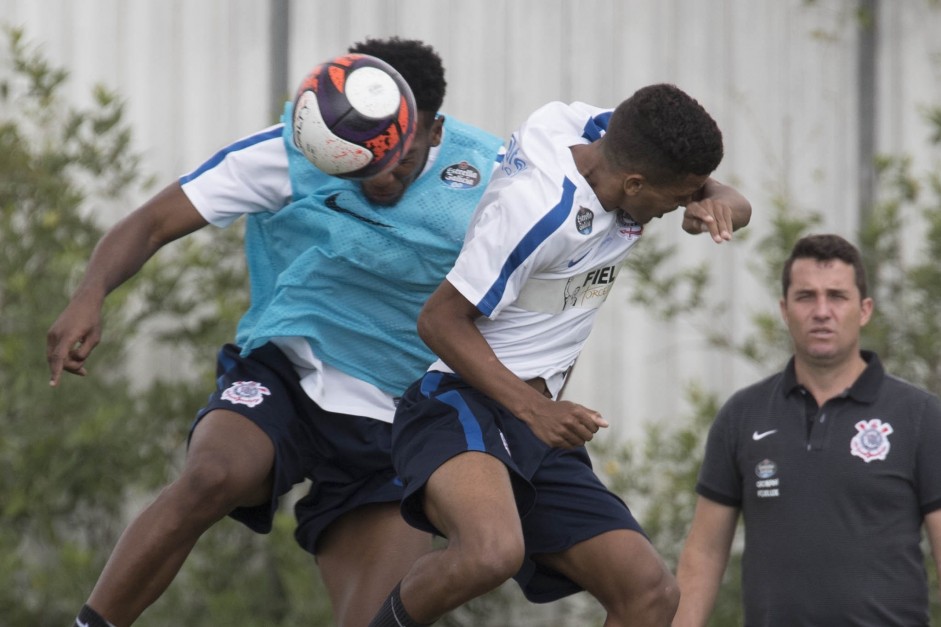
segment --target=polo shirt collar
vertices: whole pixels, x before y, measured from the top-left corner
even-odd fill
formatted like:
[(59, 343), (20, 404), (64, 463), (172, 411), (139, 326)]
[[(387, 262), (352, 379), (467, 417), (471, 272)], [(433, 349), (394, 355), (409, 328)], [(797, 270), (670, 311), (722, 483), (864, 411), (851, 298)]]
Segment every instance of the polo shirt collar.
[[(843, 395), (864, 403), (872, 403), (876, 401), (879, 386), (884, 376), (884, 369), (876, 353), (866, 350), (860, 350), (861, 356), (868, 365), (849, 389)], [(784, 369), (782, 381), (782, 391), (786, 397), (804, 388), (797, 381), (793, 355)]]

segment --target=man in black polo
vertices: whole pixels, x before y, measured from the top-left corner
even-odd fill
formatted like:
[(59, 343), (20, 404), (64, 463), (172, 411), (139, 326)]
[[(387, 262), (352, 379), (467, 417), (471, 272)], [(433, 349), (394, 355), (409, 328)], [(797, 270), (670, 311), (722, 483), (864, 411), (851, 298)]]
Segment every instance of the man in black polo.
[(859, 349), (860, 330), (871, 317), (873, 302), (867, 295), (865, 272), (857, 248), (837, 235), (813, 235), (798, 241), (784, 266), (781, 312), (793, 341), (794, 355), (783, 371), (734, 394), (719, 413), (711, 430), (696, 490), (699, 495), (694, 518), (677, 570), (681, 601), (673, 627), (705, 626), (712, 610), (726, 564), (740, 511), (746, 523), (742, 578), (746, 626), (751, 627), (862, 627), (925, 626), (929, 624), (927, 579), (920, 545), (922, 524), (931, 542), (936, 565), (941, 565), (941, 400), (933, 394), (886, 374), (876, 354)]

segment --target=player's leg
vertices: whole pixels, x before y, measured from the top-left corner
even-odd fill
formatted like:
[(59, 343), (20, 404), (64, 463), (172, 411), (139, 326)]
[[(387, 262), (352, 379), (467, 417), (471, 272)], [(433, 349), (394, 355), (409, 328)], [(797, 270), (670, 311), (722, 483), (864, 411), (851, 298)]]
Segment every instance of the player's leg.
[(516, 573), (522, 563), (525, 551), (520, 513), (530, 508), (535, 495), (510, 452), (501, 424), (506, 410), (453, 375), (431, 372), (409, 388), (399, 402), (393, 426), (393, 464), (405, 487), (401, 510), (406, 520), (416, 527), (434, 531), (448, 540), (446, 546), (419, 558), (398, 587), (393, 590), (370, 625), (377, 627), (430, 623), (452, 609), (499, 586)]
[(542, 555), (535, 558), (539, 563), (563, 574), (597, 598), (607, 612), (605, 627), (620, 627), (628, 625), (639, 627), (669, 627), (679, 601), (679, 591), (672, 573), (646, 537), (634, 530), (618, 529), (609, 531), (579, 543), (560, 553)]
[(401, 516), (398, 501), (365, 505), (343, 515), (328, 527), (318, 540), (317, 563), (332, 603), (335, 624), (341, 627), (361, 627), (367, 625), (389, 593), (404, 576), (415, 560), (432, 550), (432, 534), (409, 526)]
[(424, 494), (424, 510), (427, 517), (448, 539), (446, 547), (419, 558), (401, 583), (401, 600), (410, 617), (419, 623), (429, 623), (466, 602), (497, 587), (516, 573), (522, 561), (524, 549), (521, 525), (508, 470), (502, 461), (486, 453), (472, 451), (457, 455), (440, 466), (426, 483)]
[(215, 410), (208, 413), (194, 429), (182, 475), (162, 490), (154, 501), (139, 513), (121, 536), (89, 598), (88, 605), (117, 627), (129, 625), (164, 592), (203, 532), (238, 506), (253, 506), (270, 499), (274, 447), (270, 438), (257, 426), (241, 415), (230, 411)]
[[(532, 479), (539, 496), (533, 511), (525, 520), (524, 529), (529, 554), (518, 580), (527, 596), (534, 600), (549, 601), (583, 589), (595, 596), (607, 611), (606, 627), (629, 625), (640, 627), (665, 627), (670, 624), (679, 600), (678, 588), (671, 572), (645, 535), (625, 503), (608, 489), (593, 472), (588, 454), (583, 446), (573, 449), (555, 449), (543, 459)], [(511, 443), (529, 435), (513, 432)]]

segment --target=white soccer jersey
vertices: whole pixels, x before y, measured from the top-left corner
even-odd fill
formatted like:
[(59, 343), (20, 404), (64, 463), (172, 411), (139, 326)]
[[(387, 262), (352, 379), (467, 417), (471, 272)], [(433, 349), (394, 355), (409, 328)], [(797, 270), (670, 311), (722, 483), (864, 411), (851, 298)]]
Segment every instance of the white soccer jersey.
[[(261, 212), (276, 212), (291, 201), (292, 192), (287, 153), (282, 135), (283, 125), (279, 124), (237, 141), (221, 150), (193, 172), (180, 178), (182, 188), (199, 213), (212, 225), (225, 228), (243, 214)], [(391, 423), (395, 408), (393, 397), (371, 384), (351, 376), (321, 361), (303, 338), (276, 338), (272, 341), (289, 357), (299, 375), (301, 385), (310, 398), (323, 408), (336, 413), (365, 416)], [(423, 175), (429, 170), (439, 152), (435, 146), (430, 151)]]
[[(555, 102), (538, 109), (511, 138), (501, 173), (494, 177), (470, 223), (462, 251), (447, 280), (483, 313), (476, 324), (502, 363), (523, 380), (542, 376), (555, 397), (588, 337), (601, 303), (605, 300), (627, 254), (640, 237), (643, 228), (620, 211), (605, 212), (587, 181), (578, 173), (569, 146), (589, 143), (602, 134), (611, 111), (580, 103), (566, 104)], [(431, 369), (450, 371), (440, 359)]]
[(219, 151), (193, 172), (180, 178), (180, 183), (186, 195), (206, 221), (215, 226), (225, 228), (242, 215), (259, 212), (276, 212), (291, 201), (292, 189), (289, 173), (287, 153), (282, 135), (284, 125), (278, 124), (239, 140)]

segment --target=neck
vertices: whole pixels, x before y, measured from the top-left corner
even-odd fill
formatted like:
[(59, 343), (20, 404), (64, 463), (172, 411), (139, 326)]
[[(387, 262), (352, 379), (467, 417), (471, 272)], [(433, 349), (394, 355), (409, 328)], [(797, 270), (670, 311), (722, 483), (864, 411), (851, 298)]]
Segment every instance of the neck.
[(852, 386), (866, 368), (867, 364), (857, 349), (850, 357), (838, 363), (826, 362), (816, 362), (805, 357), (795, 356), (795, 370), (797, 381), (807, 389), (816, 399), (818, 406), (822, 406), (826, 401), (839, 395)]
[(603, 162), (598, 147), (598, 142), (587, 144), (577, 144), (570, 147), (570, 151), (579, 173), (590, 183), (592, 182), (592, 176), (601, 166)]

